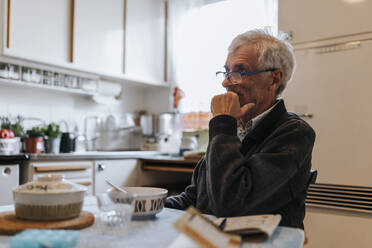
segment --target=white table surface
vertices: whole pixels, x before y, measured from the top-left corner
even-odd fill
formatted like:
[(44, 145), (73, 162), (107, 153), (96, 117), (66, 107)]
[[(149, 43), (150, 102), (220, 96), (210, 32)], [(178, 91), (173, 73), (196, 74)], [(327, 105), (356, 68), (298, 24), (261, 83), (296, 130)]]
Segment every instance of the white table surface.
[[(95, 223), (90, 227), (80, 230), (80, 236), (79, 241), (76, 247), (95, 247), (99, 248), (124, 247), (142, 248), (140, 247), (163, 248), (169, 247), (174, 248), (198, 247), (185, 236), (179, 233), (173, 226), (175, 220), (185, 212), (183, 211), (166, 208), (163, 211), (156, 215), (155, 219), (149, 220), (132, 220), (126, 229), (111, 235), (103, 234), (101, 230), (102, 225), (97, 217)], [(270, 238), (264, 241), (254, 241), (250, 240), (245, 242), (242, 247), (266, 248), (279, 247), (287, 248), (292, 247), (296, 248), (302, 246), (304, 239), (304, 233), (301, 229), (284, 227), (278, 227)], [(84, 210), (97, 214), (98, 210), (96, 203), (95, 197), (86, 197), (84, 204)], [(0, 235), (0, 248), (10, 247), (9, 242), (11, 236)], [(0, 206), (0, 212), (13, 210), (13, 205)]]

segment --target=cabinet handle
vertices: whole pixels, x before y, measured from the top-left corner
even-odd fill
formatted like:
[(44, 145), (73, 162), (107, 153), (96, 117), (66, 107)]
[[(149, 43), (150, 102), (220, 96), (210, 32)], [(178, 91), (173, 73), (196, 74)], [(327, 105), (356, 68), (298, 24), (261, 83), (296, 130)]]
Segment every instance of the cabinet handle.
[(104, 171), (105, 167), (104, 165), (100, 164), (98, 164), (98, 171)]
[(7, 167), (3, 169), (2, 174), (5, 176), (9, 176), (11, 173), (11, 169), (8, 167)]
[(304, 118), (309, 118), (309, 119), (313, 118), (314, 115), (311, 113), (297, 113), (298, 116)]
[(34, 166), (35, 170), (35, 172), (47, 172), (64, 171), (68, 171), (85, 170), (91, 168), (91, 166), (89, 165), (75, 165), (73, 166)]

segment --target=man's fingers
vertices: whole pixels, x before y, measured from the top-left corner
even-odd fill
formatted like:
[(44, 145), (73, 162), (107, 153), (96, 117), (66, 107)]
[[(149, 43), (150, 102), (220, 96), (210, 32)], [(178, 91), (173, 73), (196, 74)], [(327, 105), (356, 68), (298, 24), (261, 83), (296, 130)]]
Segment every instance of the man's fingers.
[(246, 113), (252, 109), (256, 104), (254, 103), (248, 103), (244, 105), (240, 108), (240, 112), (239, 117), (241, 117), (245, 115), (245, 113)]

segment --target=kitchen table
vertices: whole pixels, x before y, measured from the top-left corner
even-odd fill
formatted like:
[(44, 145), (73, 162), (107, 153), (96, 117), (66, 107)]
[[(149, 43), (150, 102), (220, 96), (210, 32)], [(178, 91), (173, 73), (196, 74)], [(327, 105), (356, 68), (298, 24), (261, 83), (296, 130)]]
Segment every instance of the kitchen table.
[[(155, 219), (147, 220), (141, 220), (131, 221), (127, 229), (120, 233), (116, 233), (112, 235), (103, 234), (101, 231), (101, 224), (97, 217), (95, 224), (87, 228), (80, 231), (80, 238), (77, 247), (130, 247), (139, 248), (144, 247), (161, 248), (170, 247), (174, 248), (179, 247), (197, 247), (175, 229), (173, 225), (177, 218), (185, 212), (178, 210), (165, 208), (163, 211), (156, 215)], [(275, 247), (281, 247), (285, 248), (292, 247), (302, 247), (304, 239), (304, 234), (301, 229), (284, 227), (278, 227), (270, 238), (264, 241), (247, 241), (243, 243), (242, 247), (260, 247), (264, 248)], [(84, 210), (92, 212), (96, 215), (98, 212), (95, 197), (90, 196), (85, 198), (84, 206)], [(0, 235), (0, 248), (9, 247), (10, 236)], [(0, 212), (12, 210), (13, 206), (9, 205), (7, 206), (0, 206)]]

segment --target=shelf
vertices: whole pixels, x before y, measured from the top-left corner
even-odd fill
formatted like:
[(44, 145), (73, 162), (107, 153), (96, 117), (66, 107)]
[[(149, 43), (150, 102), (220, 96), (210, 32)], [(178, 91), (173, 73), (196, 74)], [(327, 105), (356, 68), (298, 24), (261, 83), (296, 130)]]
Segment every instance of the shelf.
[[(7, 50), (6, 51), (6, 55), (0, 55), (0, 62), (14, 64), (27, 67), (56, 71), (62, 73), (68, 73), (74, 75), (85, 77), (94, 77), (98, 79), (127, 84), (132, 86), (150, 88), (168, 88), (171, 86), (171, 82), (160, 81), (143, 78), (136, 76), (125, 74), (121, 74), (109, 73), (101, 71), (93, 70), (87, 68), (83, 68), (77, 65), (69, 63), (63, 62), (49, 61), (43, 58), (28, 57), (24, 55), (20, 54)], [(87, 92), (82, 91), (84, 95)], [(90, 95), (95, 95), (93, 94), (87, 94)], [(12, 82), (15, 80), (11, 80)]]
[(78, 89), (68, 88), (60, 86), (53, 86), (41, 84), (34, 83), (30, 82), (26, 82), (19, 80), (8, 79), (0, 78), (0, 84), (5, 84), (11, 86), (21, 87), (34, 88), (49, 90), (58, 91), (68, 93), (81, 95), (92, 96), (96, 95), (98, 94), (94, 92), (90, 92), (80, 89)]

